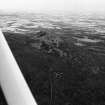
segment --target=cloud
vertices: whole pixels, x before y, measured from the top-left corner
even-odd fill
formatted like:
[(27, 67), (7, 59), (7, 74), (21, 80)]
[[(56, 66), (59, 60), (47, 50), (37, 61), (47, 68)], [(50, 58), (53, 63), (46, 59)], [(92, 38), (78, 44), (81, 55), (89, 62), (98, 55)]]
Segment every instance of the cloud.
[(2, 0), (0, 3), (0, 9), (7, 10), (24, 10), (28, 11), (28, 10), (32, 11), (30, 10), (39, 11), (47, 11), (45, 10), (51, 11), (55, 11), (59, 10), (64, 11), (85, 11), (83, 12), (88, 11), (99, 11), (101, 10), (105, 11), (105, 0)]

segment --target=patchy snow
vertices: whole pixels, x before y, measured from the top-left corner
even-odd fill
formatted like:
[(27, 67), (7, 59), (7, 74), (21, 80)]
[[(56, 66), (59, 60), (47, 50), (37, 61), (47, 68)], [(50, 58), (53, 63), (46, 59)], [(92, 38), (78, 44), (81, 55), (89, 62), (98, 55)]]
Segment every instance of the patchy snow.
[(84, 44), (77, 42), (78, 43), (74, 43), (74, 45), (79, 46), (86, 46)]
[(87, 37), (80, 38), (76, 37), (72, 37), (78, 41), (82, 42), (95, 43), (102, 42), (104, 40), (96, 39), (90, 39)]

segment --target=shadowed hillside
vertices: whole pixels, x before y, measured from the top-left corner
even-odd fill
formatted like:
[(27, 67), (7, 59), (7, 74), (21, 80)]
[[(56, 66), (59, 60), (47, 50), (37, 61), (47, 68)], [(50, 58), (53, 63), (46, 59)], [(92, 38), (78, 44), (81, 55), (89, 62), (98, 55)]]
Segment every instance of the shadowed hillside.
[(64, 38), (62, 36), (50, 35), (48, 32), (44, 31), (40, 31), (35, 34), (36, 35), (30, 35), (32, 36), (21, 34), (11, 33), (5, 32), (4, 34), (16, 59), (23, 74), (35, 98), (39, 105), (105, 105), (105, 57), (104, 53), (103, 55), (97, 53), (90, 49), (90, 50), (85, 47), (75, 46), (72, 39), (68, 39), (68, 37)]

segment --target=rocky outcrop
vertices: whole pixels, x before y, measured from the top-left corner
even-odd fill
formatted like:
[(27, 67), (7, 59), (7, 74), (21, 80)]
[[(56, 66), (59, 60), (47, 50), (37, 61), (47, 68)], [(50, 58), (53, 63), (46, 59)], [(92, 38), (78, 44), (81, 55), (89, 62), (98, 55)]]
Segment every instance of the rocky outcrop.
[(63, 39), (58, 36), (54, 35), (52, 35), (44, 31), (40, 31), (36, 33), (37, 34), (32, 37), (31, 36), (31, 40), (30, 38), (28, 42), (27, 40), (28, 44), (31, 44), (32, 47), (36, 48), (45, 52), (49, 54), (55, 54), (61, 57), (66, 56), (67, 56), (67, 54), (65, 51), (64, 52), (62, 48), (61, 50), (61, 45), (65, 43), (64, 42)]

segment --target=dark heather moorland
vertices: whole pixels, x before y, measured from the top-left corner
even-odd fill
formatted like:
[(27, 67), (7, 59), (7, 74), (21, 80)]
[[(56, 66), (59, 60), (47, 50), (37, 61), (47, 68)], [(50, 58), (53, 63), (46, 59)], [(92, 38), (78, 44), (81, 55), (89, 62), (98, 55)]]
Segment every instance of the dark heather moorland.
[[(63, 29), (59, 31), (58, 29), (54, 30), (50, 29), (38, 29), (38, 31), (34, 33), (35, 32), (29, 33), (21, 33), (9, 32), (11, 31), (4, 32), (5, 37), (21, 70), (35, 98), (38, 105), (105, 105), (105, 43), (104, 34), (94, 33), (93, 32), (89, 30), (81, 29), (76, 30), (74, 34), (71, 28), (66, 28), (68, 29)], [(1, 93), (0, 95), (0, 105), (6, 105), (6, 104), (2, 95)], [(80, 32), (80, 34), (76, 34), (76, 32)]]

